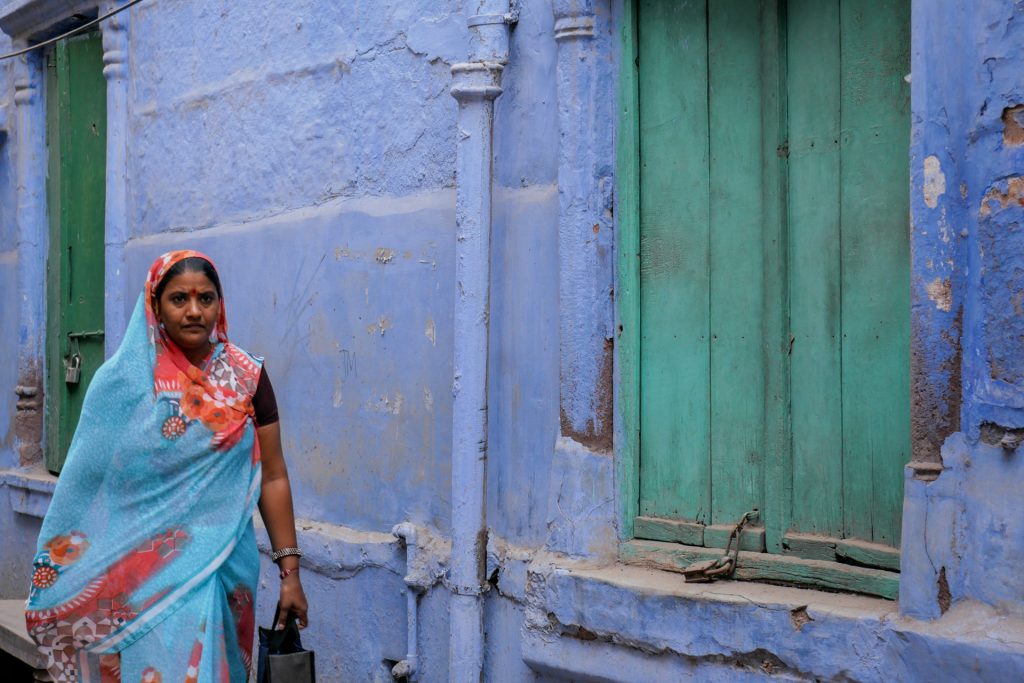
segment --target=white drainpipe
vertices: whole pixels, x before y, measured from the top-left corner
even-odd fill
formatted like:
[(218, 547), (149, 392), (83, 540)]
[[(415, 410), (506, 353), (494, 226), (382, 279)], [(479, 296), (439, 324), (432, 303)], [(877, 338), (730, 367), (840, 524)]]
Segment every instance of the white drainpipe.
[(419, 679), (418, 662), (418, 597), (426, 588), (415, 578), (415, 572), (418, 550), (417, 534), (416, 527), (407, 521), (395, 526), (392, 530), (392, 534), (404, 540), (406, 549), (406, 574), (404, 578), (407, 588), (406, 594), (407, 600), (407, 653), (406, 658), (396, 664), (392, 669), (392, 674), (395, 679), (405, 678), (410, 681), (415, 681)]
[(467, 21), (473, 35), (470, 61), (452, 66), (453, 84), (451, 92), (458, 102), (456, 180), (456, 283), (454, 317), (454, 349), (452, 477), (452, 550), (447, 582), (451, 594), (450, 609), (449, 680), (458, 683), (478, 683), (482, 678), (484, 641), (482, 592), (486, 589), (485, 574), (486, 532), (485, 507), (485, 469), (487, 449), (487, 378), (489, 311), (493, 106), (495, 98), (501, 94), (501, 73), (508, 60), (510, 24), (516, 20), (507, 0), (479, 0), (478, 13)]

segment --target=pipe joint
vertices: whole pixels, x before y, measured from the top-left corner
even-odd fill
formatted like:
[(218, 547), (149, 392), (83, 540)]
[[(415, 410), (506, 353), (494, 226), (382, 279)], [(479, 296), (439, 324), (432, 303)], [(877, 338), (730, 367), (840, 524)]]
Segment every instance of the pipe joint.
[(450, 68), (454, 81), (451, 91), (451, 95), (460, 102), (488, 100), (494, 100), (502, 93), (501, 80), (503, 65), (497, 62), (470, 62), (455, 64)]

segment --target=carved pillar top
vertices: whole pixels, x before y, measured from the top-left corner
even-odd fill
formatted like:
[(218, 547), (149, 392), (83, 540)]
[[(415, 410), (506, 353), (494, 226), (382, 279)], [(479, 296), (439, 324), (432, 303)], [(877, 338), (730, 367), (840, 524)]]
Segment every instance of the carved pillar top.
[(127, 12), (109, 18), (103, 23), (102, 30), (104, 74), (108, 81), (113, 81), (126, 78), (127, 74), (128, 43), (127, 20)]
[(594, 28), (595, 18), (593, 14), (587, 15), (574, 15), (561, 17), (556, 19), (554, 27), (554, 34), (556, 41), (560, 42), (575, 38), (592, 38), (594, 35)]
[[(39, 88), (40, 70), (34, 67), (32, 61), (38, 59), (38, 56), (32, 53), (28, 53), (15, 58), (14, 71), (14, 87), (15, 91), (14, 100), (16, 106), (30, 105), (34, 103), (38, 94)], [(24, 46), (23, 41), (15, 41), (16, 50)]]

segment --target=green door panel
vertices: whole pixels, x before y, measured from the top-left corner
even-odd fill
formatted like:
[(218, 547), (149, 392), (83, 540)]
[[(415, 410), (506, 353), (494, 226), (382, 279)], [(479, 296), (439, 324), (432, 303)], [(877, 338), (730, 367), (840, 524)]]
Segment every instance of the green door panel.
[[(55, 473), (60, 470), (80, 414), (89, 381), (103, 360), (105, 171), (106, 131), (106, 82), (102, 72), (102, 42), (99, 32), (74, 37), (55, 44), (47, 58), (46, 99), (49, 178), (47, 190), (50, 227), (50, 244), (47, 267), (47, 468)], [(69, 335), (98, 332), (76, 339), (83, 360), (80, 383), (65, 383), (65, 361), (77, 344)]]
[[(768, 548), (816, 558), (852, 558), (848, 548), (869, 548), (857, 557), (880, 557), (879, 566), (893, 567), (891, 547), (899, 544), (903, 467), (909, 457), (909, 297), (908, 204), (909, 90), (904, 77), (909, 68), (909, 0), (670, 1), (639, 0), (637, 7), (639, 169), (640, 442), (638, 535), (695, 544), (712, 542), (701, 526), (733, 524), (747, 509), (760, 508), (763, 518), (783, 520), (784, 543), (775, 535)], [(789, 436), (782, 456), (766, 454), (766, 420), (785, 413)], [(788, 394), (773, 397), (765, 377), (779, 367), (788, 373)], [(783, 164), (781, 176), (767, 170)]]

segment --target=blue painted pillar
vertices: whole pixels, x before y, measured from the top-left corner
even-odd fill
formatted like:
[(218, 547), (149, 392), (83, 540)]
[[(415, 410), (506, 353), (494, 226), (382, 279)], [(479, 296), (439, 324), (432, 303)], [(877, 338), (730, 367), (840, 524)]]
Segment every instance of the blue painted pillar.
[(1017, 450), (1024, 426), (1024, 186), (1024, 2), (996, 0), (916, 0), (912, 6), (912, 185), (913, 457), (906, 480), (900, 604), (902, 613), (925, 618), (938, 617), (956, 600), (973, 599), (995, 605), (1020, 604), (1024, 595), (1024, 523), (1017, 502), (1024, 471), (1024, 453)]
[(553, 3), (555, 39), (558, 43), (557, 80), (560, 143), (558, 174), (559, 211), (560, 382), (561, 433), (592, 451), (610, 452), (612, 444), (613, 274), (613, 202), (612, 149), (615, 96), (611, 81), (600, 77), (599, 60), (607, 59), (609, 46), (604, 36), (596, 35), (597, 11), (602, 10), (606, 19), (610, 12), (605, 3), (592, 0), (558, 0)]
[[(45, 332), (45, 276), (48, 230), (45, 187), (47, 166), (45, 135), (45, 101), (42, 88), (43, 64), (41, 56), (36, 51), (16, 58), (14, 68), (16, 121), (14, 134), (16, 141), (16, 213), (18, 262), (17, 269), (18, 295), (18, 384), (15, 390), (18, 396), (14, 429), (19, 460), (23, 466), (41, 461), (45, 374), (44, 352)], [(17, 50), (28, 44), (18, 39), (13, 45)]]
[[(118, 347), (127, 324), (127, 315), (130, 306), (125, 306), (124, 248), (129, 236), (127, 208), (128, 180), (127, 176), (128, 98), (128, 30), (130, 10), (105, 21), (102, 25), (104, 75), (107, 81), (107, 113), (105, 221), (105, 293), (104, 304), (105, 352), (108, 358)], [(108, 0), (102, 9), (107, 13), (128, 0)]]

